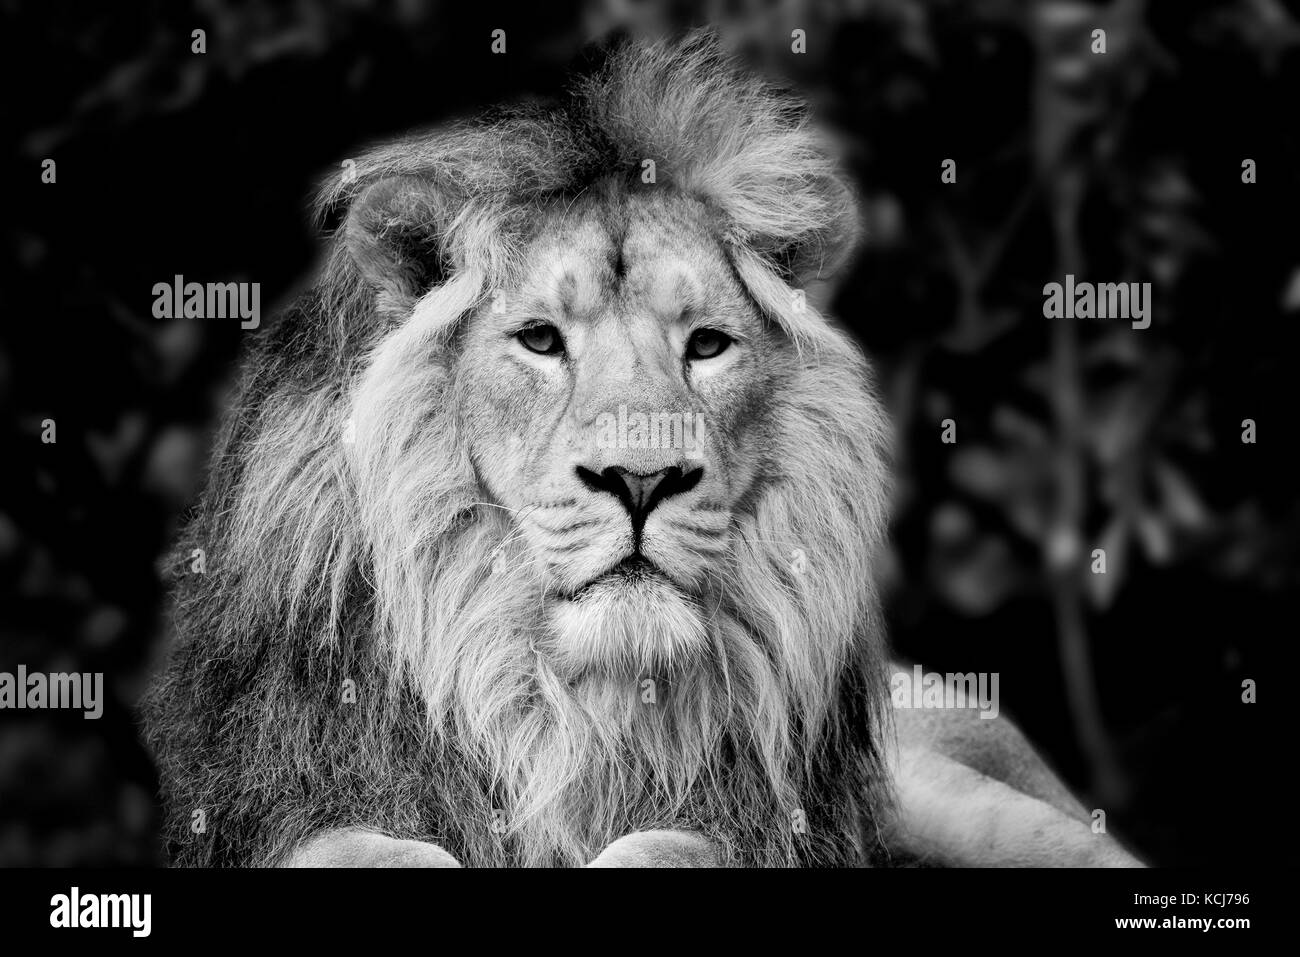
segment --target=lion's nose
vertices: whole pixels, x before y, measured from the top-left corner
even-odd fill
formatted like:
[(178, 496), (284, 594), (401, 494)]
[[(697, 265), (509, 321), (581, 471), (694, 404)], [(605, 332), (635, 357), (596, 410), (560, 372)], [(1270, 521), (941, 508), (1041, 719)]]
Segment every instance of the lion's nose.
[(647, 516), (658, 503), (671, 496), (689, 491), (698, 484), (703, 474), (703, 467), (684, 468), (673, 466), (647, 474), (641, 474), (619, 467), (608, 467), (598, 473), (579, 465), (576, 470), (579, 478), (589, 489), (610, 493), (618, 497), (631, 516), (635, 532), (639, 534)]

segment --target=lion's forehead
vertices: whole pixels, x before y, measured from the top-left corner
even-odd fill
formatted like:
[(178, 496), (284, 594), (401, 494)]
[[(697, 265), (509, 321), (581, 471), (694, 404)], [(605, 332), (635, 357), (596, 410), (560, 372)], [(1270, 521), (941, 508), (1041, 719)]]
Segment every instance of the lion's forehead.
[(709, 230), (704, 207), (684, 198), (655, 200), (628, 196), (563, 207), (545, 214), (529, 247), (518, 292), (556, 314), (577, 321), (594, 319), (611, 308), (619, 306), (669, 322), (688, 310), (708, 309), (710, 304), (739, 292), (720, 246)]

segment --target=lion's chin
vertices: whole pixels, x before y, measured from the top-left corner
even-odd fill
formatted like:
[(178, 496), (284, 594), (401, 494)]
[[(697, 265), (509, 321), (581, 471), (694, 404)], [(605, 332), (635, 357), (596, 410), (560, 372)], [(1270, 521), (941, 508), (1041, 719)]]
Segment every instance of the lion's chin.
[(698, 661), (708, 646), (706, 622), (698, 605), (664, 577), (654, 575), (633, 577), (612, 576), (595, 581), (575, 597), (556, 599), (549, 608), (549, 635), (541, 648), (555, 672), (571, 680), (590, 673), (632, 679), (677, 673)]

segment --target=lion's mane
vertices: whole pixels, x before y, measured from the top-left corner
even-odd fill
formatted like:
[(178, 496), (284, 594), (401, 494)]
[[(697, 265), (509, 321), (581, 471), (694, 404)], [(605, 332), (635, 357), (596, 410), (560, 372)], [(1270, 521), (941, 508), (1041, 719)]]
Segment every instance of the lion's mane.
[[(438, 843), (467, 865), (581, 864), (622, 833), (653, 827), (689, 827), (713, 837), (730, 863), (844, 865), (871, 851), (888, 793), (878, 745), (885, 724), (881, 627), (872, 573), (887, 493), (884, 422), (858, 351), (790, 291), (847, 253), (856, 223), (853, 200), (797, 104), (734, 67), (706, 34), (675, 43), (622, 49), (560, 106), (515, 108), (375, 149), (321, 191), (319, 211), (338, 225), (315, 287), (263, 331), (250, 350), (213, 453), (208, 484), (177, 545), (171, 655), (145, 702), (146, 729), (161, 769), (171, 855), (177, 864), (274, 864), (313, 831), (354, 825)], [(731, 560), (715, 570), (724, 597), (711, 613), (710, 655), (687, 669), (634, 681), (564, 680), (536, 654), (538, 589), (506, 513), (484, 500), (456, 423), (466, 401), (456, 379), (456, 329), (516, 274), (532, 210), (593, 187), (636, 189), (644, 157), (656, 159), (658, 186), (692, 195), (712, 211), (730, 261), (756, 306), (798, 346), (774, 386), (759, 483), (736, 516)], [(205, 550), (206, 570), (192, 571), (193, 549)]]

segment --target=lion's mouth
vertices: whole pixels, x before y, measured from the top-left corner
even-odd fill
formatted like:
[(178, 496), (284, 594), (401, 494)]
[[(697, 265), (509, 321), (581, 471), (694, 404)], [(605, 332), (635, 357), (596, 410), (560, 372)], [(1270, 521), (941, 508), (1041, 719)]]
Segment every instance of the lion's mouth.
[(655, 582), (675, 584), (657, 565), (638, 552), (633, 552), (599, 575), (565, 596), (570, 600), (577, 601), (594, 589), (603, 585), (620, 585), (635, 586), (642, 583)]

